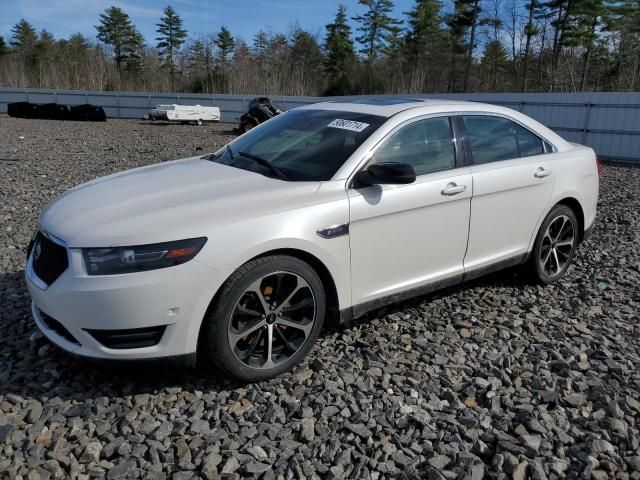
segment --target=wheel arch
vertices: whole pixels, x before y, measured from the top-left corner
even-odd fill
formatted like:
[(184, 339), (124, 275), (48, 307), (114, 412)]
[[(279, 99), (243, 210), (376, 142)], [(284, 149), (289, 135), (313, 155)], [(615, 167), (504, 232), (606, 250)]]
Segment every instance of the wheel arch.
[(339, 302), (336, 284), (332, 274), (327, 266), (316, 256), (304, 250), (293, 248), (277, 248), (261, 253), (253, 257), (249, 261), (259, 258), (275, 255), (285, 255), (297, 258), (309, 264), (316, 272), (321, 279), (327, 300), (327, 320), (332, 321), (337, 320), (339, 316)]
[(573, 197), (565, 197), (557, 202), (554, 206), (559, 205), (564, 205), (571, 209), (575, 214), (577, 218), (578, 222), (578, 231), (579, 237), (578, 242), (582, 242), (584, 238), (585, 222), (585, 217), (583, 207), (577, 199)]
[(540, 217), (536, 226), (533, 230), (526, 256), (523, 261), (524, 264), (529, 259), (533, 251), (536, 239), (544, 221), (553, 208), (559, 205), (564, 205), (571, 209), (575, 214), (578, 220), (578, 243), (583, 241), (585, 234), (585, 219), (584, 210), (579, 200), (574, 196), (570, 195), (566, 195), (561, 197), (549, 204), (550, 205), (543, 213)]
[[(242, 265), (256, 259), (276, 255), (285, 255), (297, 258), (309, 264), (316, 272), (319, 276), (325, 290), (325, 294), (327, 299), (327, 317), (324, 321), (335, 322), (339, 321), (339, 312), (340, 306), (336, 283), (328, 267), (316, 256), (304, 250), (296, 248), (274, 248), (257, 254), (243, 262)], [(197, 351), (201, 351), (204, 328), (204, 320), (215, 305), (219, 297), (222, 288), (218, 288), (211, 298), (198, 328), (197, 341), (196, 345)], [(221, 285), (225, 283), (235, 270), (230, 272)]]

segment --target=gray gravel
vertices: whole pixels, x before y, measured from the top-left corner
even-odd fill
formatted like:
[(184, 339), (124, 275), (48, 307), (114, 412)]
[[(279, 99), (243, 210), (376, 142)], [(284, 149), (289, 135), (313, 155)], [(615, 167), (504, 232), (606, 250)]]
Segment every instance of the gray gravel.
[(222, 144), (229, 126), (163, 126), (124, 121), (90, 124), (0, 118), (0, 464), (0, 475), (12, 478), (176, 478), (427, 478), (431, 479), (530, 478), (640, 479), (640, 238), (640, 168), (604, 167), (598, 220), (592, 238), (582, 246), (570, 273), (558, 284), (544, 288), (527, 284), (516, 271), (507, 271), (457, 288), (388, 308), (344, 328), (329, 328), (307, 359), (293, 372), (268, 382), (242, 386), (203, 371), (117, 370), (80, 361), (49, 346), (29, 318), (29, 299), (23, 283), (24, 252), (39, 212), (47, 201), (73, 185), (126, 168), (209, 151)]

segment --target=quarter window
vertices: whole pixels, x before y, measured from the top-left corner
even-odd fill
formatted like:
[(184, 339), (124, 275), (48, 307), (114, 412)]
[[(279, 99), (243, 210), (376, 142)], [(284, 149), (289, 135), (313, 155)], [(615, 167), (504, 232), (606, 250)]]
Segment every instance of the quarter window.
[(385, 141), (381, 147), (375, 151), (374, 163), (390, 162), (395, 163), (405, 163), (413, 166), (417, 175), (455, 168), (455, 149), (450, 121), (450, 117), (436, 117), (416, 121), (403, 127)]
[(520, 156), (523, 157), (543, 154), (545, 151), (543, 141), (539, 137), (520, 125), (514, 123), (515, 132), (520, 152)]

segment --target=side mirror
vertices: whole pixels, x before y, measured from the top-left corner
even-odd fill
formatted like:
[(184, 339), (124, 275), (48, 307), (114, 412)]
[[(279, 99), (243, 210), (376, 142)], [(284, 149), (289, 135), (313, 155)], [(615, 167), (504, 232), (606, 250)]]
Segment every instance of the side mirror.
[(354, 188), (373, 185), (396, 184), (408, 184), (413, 183), (416, 179), (415, 169), (410, 164), (385, 162), (369, 165), (366, 169), (359, 172), (354, 176)]

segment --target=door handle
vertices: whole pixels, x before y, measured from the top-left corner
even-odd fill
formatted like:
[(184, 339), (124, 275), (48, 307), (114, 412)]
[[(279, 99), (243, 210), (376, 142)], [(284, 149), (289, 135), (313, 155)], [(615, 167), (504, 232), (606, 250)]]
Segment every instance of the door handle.
[(545, 168), (541, 167), (534, 173), (534, 175), (537, 178), (543, 178), (548, 176), (552, 174), (552, 170), (548, 169), (543, 169)]
[(451, 181), (441, 192), (441, 194), (447, 196), (451, 196), (456, 195), (462, 193), (466, 191), (466, 187), (465, 185), (461, 185), (459, 186), (452, 182)]

